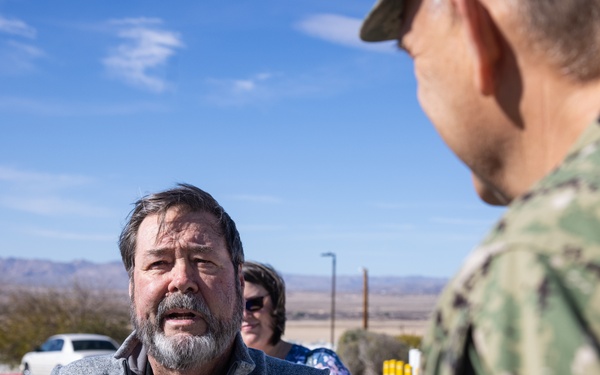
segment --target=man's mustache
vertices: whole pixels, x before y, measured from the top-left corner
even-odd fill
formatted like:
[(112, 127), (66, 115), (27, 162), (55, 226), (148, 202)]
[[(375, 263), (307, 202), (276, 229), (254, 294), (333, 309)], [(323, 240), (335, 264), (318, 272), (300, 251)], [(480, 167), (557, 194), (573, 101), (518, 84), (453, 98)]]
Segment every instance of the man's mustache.
[(193, 296), (188, 294), (176, 293), (177, 294), (172, 294), (166, 297), (159, 303), (157, 311), (157, 322), (162, 323), (167, 312), (174, 309), (182, 309), (189, 310), (199, 315), (203, 319), (208, 322), (212, 319), (212, 315), (208, 307), (202, 299), (197, 296)]

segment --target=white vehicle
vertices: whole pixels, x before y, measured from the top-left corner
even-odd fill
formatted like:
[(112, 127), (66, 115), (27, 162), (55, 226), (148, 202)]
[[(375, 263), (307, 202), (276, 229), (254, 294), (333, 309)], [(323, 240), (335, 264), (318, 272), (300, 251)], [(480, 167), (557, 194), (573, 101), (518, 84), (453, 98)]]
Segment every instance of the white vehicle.
[(56, 365), (65, 365), (76, 360), (86, 357), (115, 353), (119, 345), (116, 341), (107, 336), (94, 334), (59, 334), (51, 337), (33, 352), (29, 352), (24, 355), (21, 361), (20, 369), (24, 375), (49, 375)]

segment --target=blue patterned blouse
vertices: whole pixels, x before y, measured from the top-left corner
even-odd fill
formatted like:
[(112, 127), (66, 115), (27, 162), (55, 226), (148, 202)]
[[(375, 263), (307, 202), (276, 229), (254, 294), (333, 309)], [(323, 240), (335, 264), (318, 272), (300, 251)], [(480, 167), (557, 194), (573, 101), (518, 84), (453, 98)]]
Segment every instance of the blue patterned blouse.
[(285, 359), (286, 361), (302, 364), (321, 369), (326, 368), (330, 369), (330, 375), (350, 375), (349, 371), (343, 364), (335, 352), (326, 348), (317, 348), (312, 350), (303, 346), (293, 344)]

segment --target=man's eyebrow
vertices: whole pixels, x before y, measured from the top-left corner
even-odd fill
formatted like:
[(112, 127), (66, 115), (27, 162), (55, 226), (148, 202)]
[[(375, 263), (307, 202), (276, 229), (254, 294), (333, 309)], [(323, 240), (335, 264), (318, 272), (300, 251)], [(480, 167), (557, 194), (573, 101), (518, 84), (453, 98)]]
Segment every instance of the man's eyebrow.
[[(214, 249), (212, 246), (204, 245), (194, 245), (186, 247), (186, 250), (190, 253), (194, 254), (214, 252)], [(145, 250), (146, 255), (156, 256), (160, 256), (169, 253), (173, 252), (173, 250), (169, 248), (153, 248)]]

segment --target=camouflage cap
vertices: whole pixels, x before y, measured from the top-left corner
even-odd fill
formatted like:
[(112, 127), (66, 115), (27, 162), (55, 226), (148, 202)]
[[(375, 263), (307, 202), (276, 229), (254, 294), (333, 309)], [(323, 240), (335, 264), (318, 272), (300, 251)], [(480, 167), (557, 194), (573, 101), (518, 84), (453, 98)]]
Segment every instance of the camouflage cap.
[(401, 25), (401, 17), (404, 6), (404, 0), (378, 0), (377, 4), (376, 4), (363, 22), (360, 32), (360, 36), (362, 40), (369, 42), (392, 40), (397, 39), (400, 25)]

